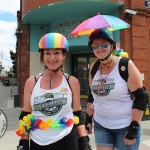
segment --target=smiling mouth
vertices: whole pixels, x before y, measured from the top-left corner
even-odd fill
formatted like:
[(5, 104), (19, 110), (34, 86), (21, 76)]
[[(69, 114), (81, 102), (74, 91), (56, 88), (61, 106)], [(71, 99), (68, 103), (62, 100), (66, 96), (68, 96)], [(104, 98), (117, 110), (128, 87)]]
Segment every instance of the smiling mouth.
[(104, 51), (99, 51), (96, 53), (102, 53), (106, 51)]
[(48, 63), (54, 65), (52, 64), (57, 64), (59, 62), (48, 62)]

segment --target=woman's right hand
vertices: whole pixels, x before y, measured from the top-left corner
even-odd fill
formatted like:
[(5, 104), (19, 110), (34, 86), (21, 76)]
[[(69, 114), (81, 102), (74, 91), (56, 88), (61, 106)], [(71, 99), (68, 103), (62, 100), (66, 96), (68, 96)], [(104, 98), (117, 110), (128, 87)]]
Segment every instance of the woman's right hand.
[(86, 125), (86, 128), (87, 134), (91, 134), (92, 132), (92, 123), (91, 125), (90, 123)]
[(86, 113), (86, 120), (85, 125), (87, 133), (87, 134), (91, 134), (92, 132), (92, 123), (93, 115), (91, 116), (88, 115), (88, 113)]

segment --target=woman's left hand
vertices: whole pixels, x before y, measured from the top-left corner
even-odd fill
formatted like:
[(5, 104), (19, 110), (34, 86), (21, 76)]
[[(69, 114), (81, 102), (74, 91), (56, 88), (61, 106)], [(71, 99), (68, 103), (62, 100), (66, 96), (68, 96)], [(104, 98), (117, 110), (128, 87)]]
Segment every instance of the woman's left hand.
[(135, 143), (136, 141), (136, 137), (137, 139), (138, 133), (139, 125), (137, 121), (132, 121), (129, 126), (128, 129), (128, 130), (125, 135), (124, 140), (125, 145), (131, 145)]
[(127, 131), (124, 138), (124, 144), (127, 145), (131, 145), (135, 143), (136, 142), (136, 138), (135, 138), (131, 140), (126, 138)]

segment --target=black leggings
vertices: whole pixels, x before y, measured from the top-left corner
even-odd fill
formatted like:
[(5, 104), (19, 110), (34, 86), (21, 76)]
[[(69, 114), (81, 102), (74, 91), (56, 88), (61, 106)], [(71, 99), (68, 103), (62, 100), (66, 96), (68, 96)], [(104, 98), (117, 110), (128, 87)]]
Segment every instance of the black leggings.
[(66, 136), (62, 139), (56, 142), (49, 145), (43, 146), (39, 145), (32, 140), (31, 138), (30, 141), (30, 150), (79, 150), (78, 136), (77, 133), (76, 127), (73, 127), (72, 131)]

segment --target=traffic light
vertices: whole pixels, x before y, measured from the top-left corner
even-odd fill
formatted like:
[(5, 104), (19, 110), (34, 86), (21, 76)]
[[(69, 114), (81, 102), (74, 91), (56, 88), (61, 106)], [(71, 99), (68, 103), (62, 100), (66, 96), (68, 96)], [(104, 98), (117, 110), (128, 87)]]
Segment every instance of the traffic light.
[(14, 53), (11, 49), (10, 52), (10, 57), (12, 61), (12, 65), (13, 63), (12, 67), (14, 76), (16, 76), (17, 71), (15, 70), (17, 70), (16, 67), (16, 53)]

